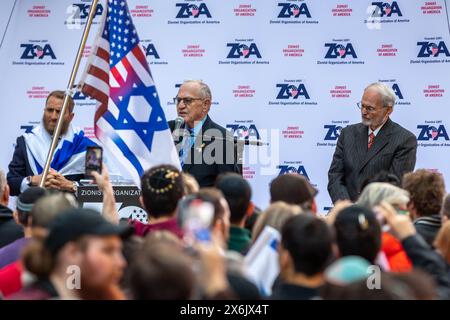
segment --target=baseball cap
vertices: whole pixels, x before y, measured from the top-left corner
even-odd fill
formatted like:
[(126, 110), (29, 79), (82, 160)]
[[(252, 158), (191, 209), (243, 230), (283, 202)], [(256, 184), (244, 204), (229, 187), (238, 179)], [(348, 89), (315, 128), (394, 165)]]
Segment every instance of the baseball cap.
[(336, 261), (327, 268), (325, 272), (325, 277), (327, 282), (338, 285), (346, 285), (352, 282), (368, 278), (368, 268), (370, 267), (370, 263), (365, 259), (361, 257), (357, 256), (347, 256), (343, 257)]
[(17, 199), (16, 203), (16, 207), (18, 211), (26, 213), (32, 212), (31, 211), (35, 202), (46, 194), (46, 190), (44, 188), (38, 187), (30, 187), (20, 194)]
[(133, 228), (127, 225), (117, 225), (109, 222), (96, 211), (91, 209), (75, 208), (73, 209), (69, 209), (56, 217), (50, 226), (50, 231), (45, 241), (45, 246), (50, 250), (52, 254), (56, 254), (66, 243), (77, 240), (79, 238), (86, 235), (103, 236), (116, 235), (124, 239), (133, 234)]

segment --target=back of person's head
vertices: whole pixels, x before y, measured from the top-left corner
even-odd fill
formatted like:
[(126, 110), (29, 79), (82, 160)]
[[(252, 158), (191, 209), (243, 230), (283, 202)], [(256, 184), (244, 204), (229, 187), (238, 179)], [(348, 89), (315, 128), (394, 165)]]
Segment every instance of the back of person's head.
[(184, 183), (184, 194), (187, 195), (198, 192), (200, 188), (198, 183), (194, 176), (191, 175), (191, 174), (184, 172), (181, 173)]
[(46, 191), (44, 188), (36, 187), (30, 187), (20, 194), (17, 199), (16, 204), (17, 218), (20, 224), (24, 226), (28, 226), (30, 221), (30, 214), (36, 202), (40, 199), (46, 195)]
[(300, 273), (309, 276), (313, 276), (323, 272), (332, 258), (332, 252), (333, 236), (332, 231), (325, 222), (311, 215), (305, 214), (300, 214), (292, 217), (287, 220), (282, 227), (281, 238), (282, 249), (279, 254), (283, 255), (283, 250), (287, 250), (292, 261), (295, 273)]
[(184, 195), (184, 182), (181, 174), (178, 169), (171, 165), (160, 165), (147, 170), (141, 178), (141, 196), (143, 204), (149, 215), (154, 218), (173, 215), (175, 212), (178, 202)]
[(443, 201), (443, 204), (441, 209), (441, 213), (443, 220), (448, 221), (450, 221), (450, 193), (446, 195)]
[(253, 228), (252, 233), (252, 241), (254, 242), (258, 237), (266, 226), (269, 226), (275, 229), (281, 233), (282, 226), (284, 225), (285, 221), (295, 215), (302, 213), (302, 209), (296, 205), (291, 205), (281, 201), (279, 201), (271, 204), (258, 218)]
[(135, 257), (129, 268), (129, 283), (131, 294), (133, 299), (157, 300), (186, 300), (192, 298), (195, 282), (195, 277), (191, 266), (193, 261), (177, 246), (166, 241), (159, 242), (146, 243)]
[(336, 240), (340, 255), (341, 256), (355, 255), (364, 258), (373, 264), (381, 248), (381, 229), (380, 225), (372, 211), (363, 207), (355, 205), (353, 205), (342, 210), (337, 216), (335, 220), (334, 225), (336, 232)]
[(283, 201), (289, 204), (293, 204), (298, 205), (305, 209), (311, 210), (313, 204), (314, 198), (317, 193), (317, 189), (313, 188), (307, 179), (303, 176), (299, 174), (293, 174), (292, 173), (288, 174), (281, 175), (271, 181), (270, 187), (271, 203), (278, 201)]
[[(112, 237), (117, 237), (126, 238), (131, 235), (132, 229), (125, 225), (116, 225), (109, 222), (96, 211), (89, 209), (70, 208), (55, 216), (50, 224), (48, 235), (43, 239), (35, 239), (25, 248), (22, 259), (25, 269), (31, 272), (39, 279), (48, 279), (53, 272), (65, 266), (72, 264), (80, 263), (81, 256), (79, 253), (86, 252), (92, 239), (108, 239)], [(102, 246), (94, 246), (97, 253), (101, 250)], [(82, 280), (93, 276), (89, 274), (86, 274)], [(118, 258), (113, 252), (108, 257)], [(98, 253), (91, 258), (100, 259)], [(103, 259), (104, 262), (109, 259)]]
[(38, 200), (33, 207), (31, 211), (31, 225), (33, 228), (38, 227), (48, 229), (55, 217), (64, 212), (68, 209), (78, 207), (76, 200), (71, 194), (60, 192), (50, 194), (46, 195)]
[(409, 196), (408, 192), (400, 188), (395, 186), (388, 183), (378, 182), (374, 182), (366, 186), (357, 201), (356, 204), (371, 210), (372, 209), (383, 201), (387, 202), (395, 207), (406, 207), (409, 201)]
[(450, 221), (446, 221), (441, 227), (436, 237), (434, 244), (435, 247), (441, 255), (446, 262), (450, 265)]
[(230, 218), (230, 222), (233, 224), (237, 224), (241, 223), (246, 216), (250, 204), (251, 194), (251, 188), (249, 184), (241, 175), (233, 173), (229, 173), (218, 178), (216, 182), (215, 187), (220, 190), (223, 194), (228, 204), (231, 213)]
[(364, 190), (365, 187), (370, 184), (376, 182), (381, 182), (390, 184), (397, 187), (401, 187), (401, 183), (399, 177), (396, 176), (396, 175), (385, 170), (381, 170), (380, 172), (369, 178), (364, 181), (361, 187), (361, 190)]
[(414, 172), (405, 174), (403, 178), (403, 188), (410, 193), (410, 200), (413, 205), (418, 216), (426, 216), (435, 215), (440, 213), (445, 192), (445, 183), (442, 174), (423, 169), (419, 169)]

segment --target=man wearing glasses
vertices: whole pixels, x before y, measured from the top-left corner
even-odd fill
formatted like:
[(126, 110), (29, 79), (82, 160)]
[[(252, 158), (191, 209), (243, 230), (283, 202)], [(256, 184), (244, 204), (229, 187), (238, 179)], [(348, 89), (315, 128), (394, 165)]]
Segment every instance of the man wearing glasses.
[(230, 133), (224, 128), (212, 121), (208, 114), (211, 105), (212, 99), (211, 91), (207, 85), (201, 81), (195, 80), (190, 80), (184, 82), (181, 86), (177, 95), (174, 99), (177, 109), (178, 121), (169, 121), (169, 126), (173, 134), (174, 138), (180, 158), (181, 165), (184, 172), (188, 172), (195, 177), (201, 187), (213, 186), (217, 176), (222, 173), (229, 172), (234, 172), (242, 174), (242, 164), (238, 155), (238, 147)]
[(351, 125), (341, 130), (331, 165), (328, 174), (329, 179), (328, 190), (333, 203), (342, 199), (349, 199), (354, 202), (359, 196), (363, 182), (383, 170), (393, 173), (401, 180), (404, 174), (415, 170), (417, 143), (415, 135), (388, 118), (393, 110), (396, 98), (394, 91), (382, 83), (374, 83), (365, 88), (361, 102), (357, 103), (360, 110), (362, 119), (361, 123)]

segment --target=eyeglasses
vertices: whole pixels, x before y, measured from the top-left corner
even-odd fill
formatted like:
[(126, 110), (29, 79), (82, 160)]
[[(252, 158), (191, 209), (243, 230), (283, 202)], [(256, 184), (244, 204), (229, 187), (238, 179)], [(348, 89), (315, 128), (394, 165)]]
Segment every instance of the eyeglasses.
[(191, 105), (195, 100), (205, 100), (202, 98), (184, 98), (174, 97), (173, 100), (176, 105), (180, 104), (182, 102), (187, 106)]
[(369, 106), (366, 106), (361, 103), (362, 102), (357, 102), (357, 107), (360, 109), (365, 109), (367, 112), (372, 113), (376, 111), (377, 109), (373, 107)]

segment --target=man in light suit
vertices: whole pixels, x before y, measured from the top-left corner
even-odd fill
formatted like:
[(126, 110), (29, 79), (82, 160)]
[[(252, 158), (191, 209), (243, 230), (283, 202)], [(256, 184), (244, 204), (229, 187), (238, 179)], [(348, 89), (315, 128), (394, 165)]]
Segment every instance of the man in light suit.
[(396, 97), (392, 89), (381, 83), (374, 83), (365, 88), (361, 102), (357, 104), (361, 110), (362, 122), (342, 129), (337, 144), (331, 165), (328, 174), (329, 179), (328, 190), (333, 203), (338, 200), (347, 199), (355, 201), (359, 196), (363, 182), (380, 171), (385, 170), (396, 175), (401, 180), (404, 174), (415, 170), (417, 143), (415, 135), (388, 118), (392, 112)]
[(197, 80), (190, 80), (184, 82), (181, 86), (177, 95), (174, 99), (177, 109), (177, 113), (179, 117), (183, 118), (183, 123), (180, 128), (176, 128), (176, 121), (169, 121), (168, 123), (174, 137), (179, 154), (183, 171), (193, 175), (201, 187), (208, 187), (213, 186), (218, 175), (225, 172), (234, 172), (242, 175), (242, 163), (239, 156), (242, 150), (237, 150), (238, 146), (234, 143), (233, 138), (229, 132), (224, 128), (211, 120), (210, 116), (208, 115), (212, 100), (211, 92), (207, 84)]

